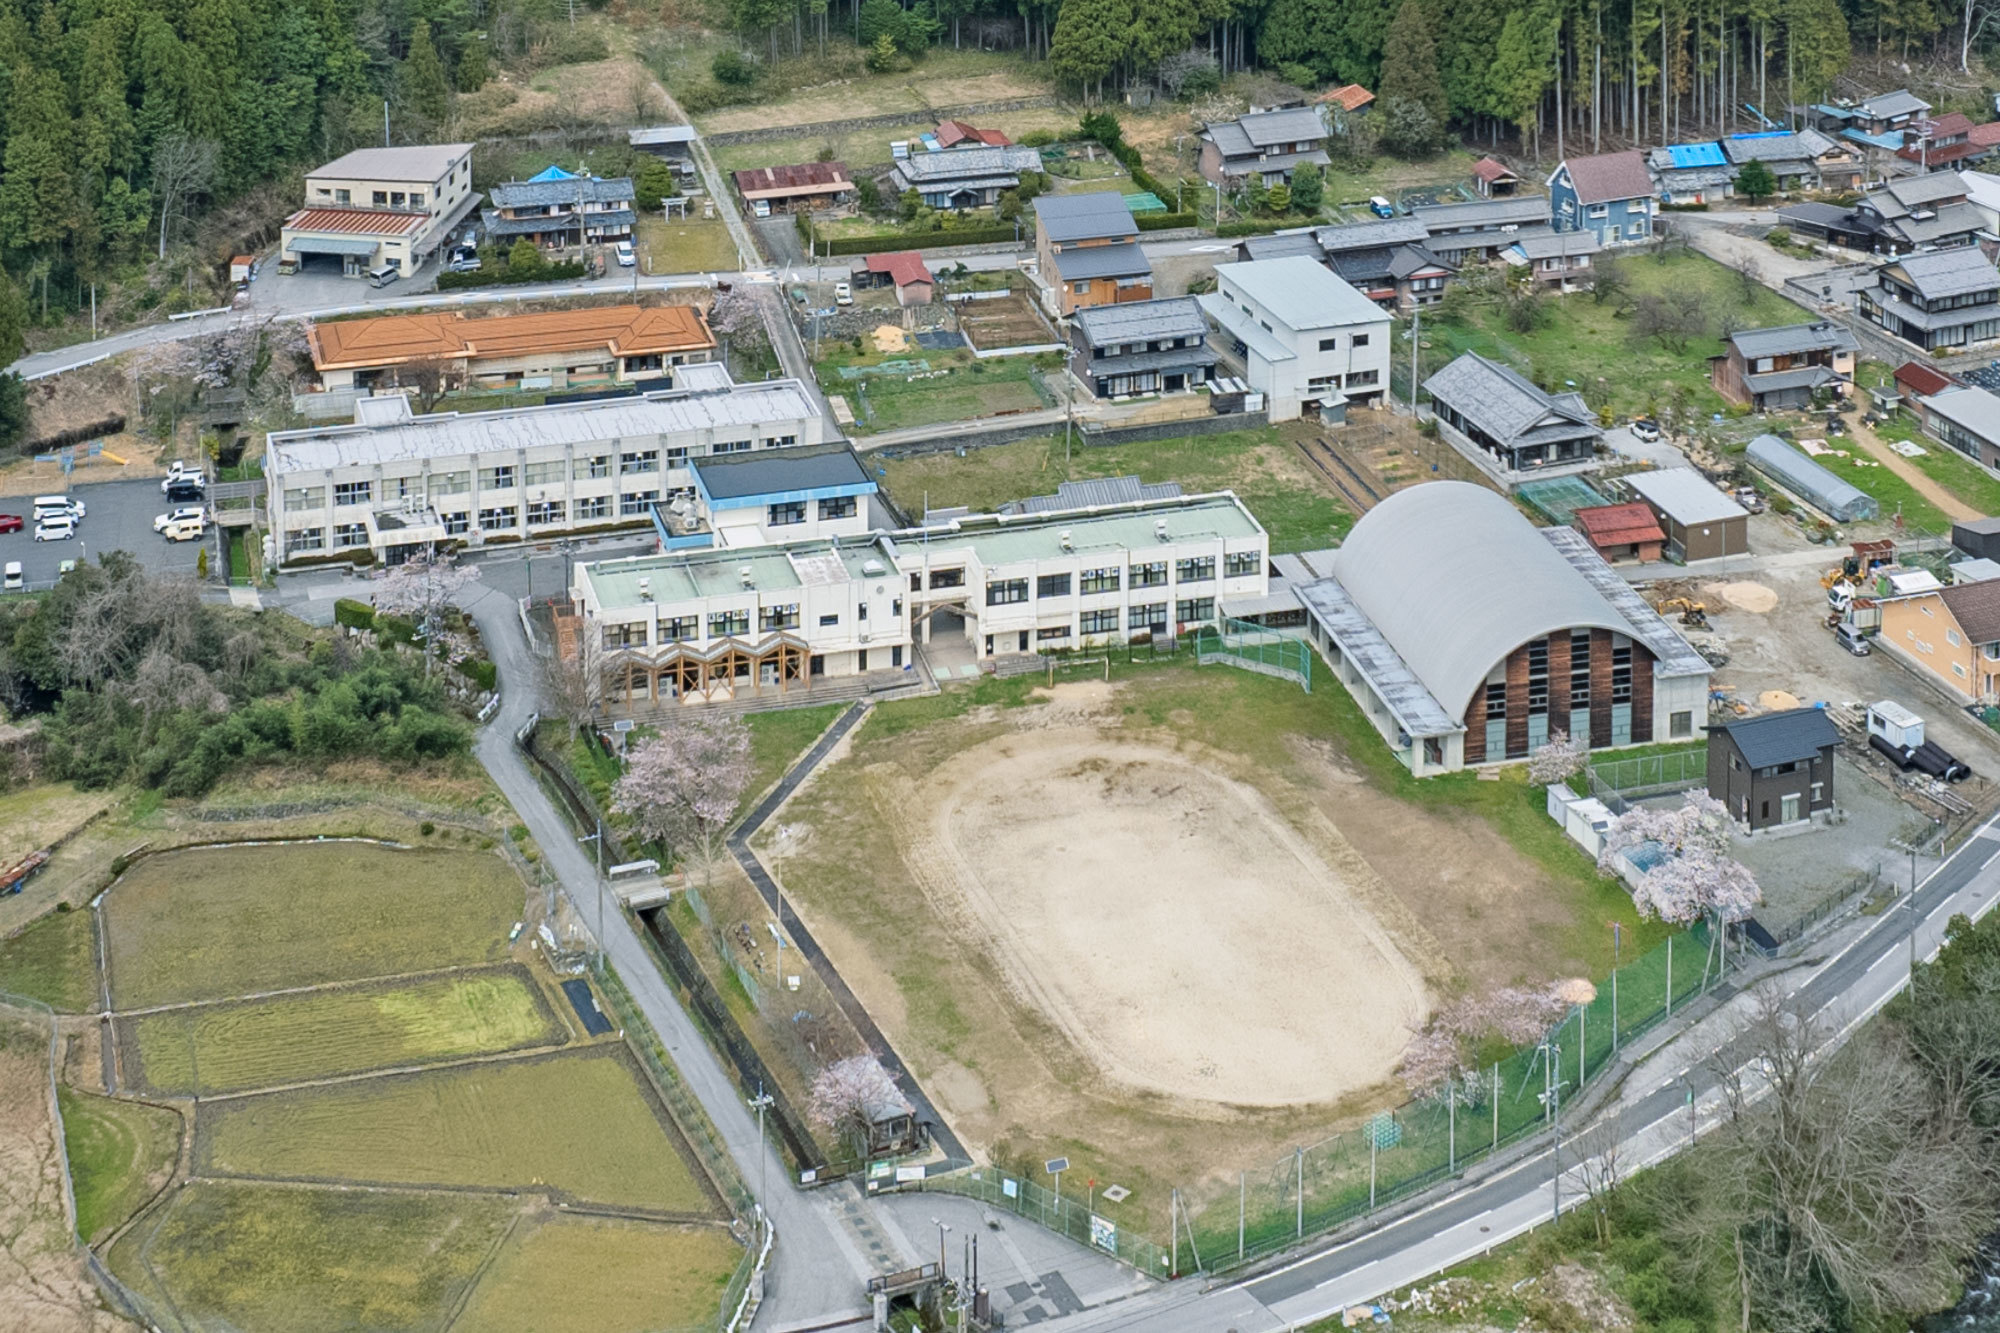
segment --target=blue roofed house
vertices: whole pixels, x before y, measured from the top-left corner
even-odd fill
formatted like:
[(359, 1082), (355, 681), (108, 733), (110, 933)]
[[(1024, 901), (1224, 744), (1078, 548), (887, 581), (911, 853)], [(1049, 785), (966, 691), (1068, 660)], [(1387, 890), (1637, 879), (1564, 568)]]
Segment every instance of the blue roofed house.
[(1605, 247), (1643, 243), (1652, 239), (1655, 187), (1644, 156), (1636, 150), (1566, 158), (1548, 178), (1550, 217), (1555, 231), (1592, 231)]
[(524, 238), (539, 246), (583, 245), (630, 239), (636, 218), (633, 180), (629, 177), (605, 178), (568, 172), (552, 165), (525, 182), (498, 183), (489, 189), (490, 206), (482, 211), (482, 222), (488, 238), (505, 246)]
[(1817, 129), (1872, 149), (1892, 155), (1905, 146), (1905, 131), (1927, 116), (1932, 106), (1906, 90), (1895, 90), (1858, 102), (1843, 100), (1827, 104), (1815, 104), (1810, 109)]
[(1647, 154), (1646, 163), (1655, 190), (1662, 202), (1672, 205), (1703, 204), (1730, 197), (1735, 173), (1720, 144), (1713, 141), (1657, 147)]

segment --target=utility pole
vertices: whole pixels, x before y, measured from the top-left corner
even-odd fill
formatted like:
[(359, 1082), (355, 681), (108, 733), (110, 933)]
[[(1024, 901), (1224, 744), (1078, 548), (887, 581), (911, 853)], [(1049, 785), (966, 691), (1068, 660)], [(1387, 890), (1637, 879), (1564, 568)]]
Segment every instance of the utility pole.
[(1417, 415), (1419, 352), (1421, 333), (1421, 307), (1417, 307), (1414, 312), (1414, 321), (1410, 335), (1411, 353), (1410, 409), (1414, 420)]
[(598, 971), (602, 972), (605, 952), (604, 925), (603, 831), (601, 817), (596, 821), (596, 832), (578, 838), (578, 842), (591, 842), (595, 844), (595, 874), (594, 883), (596, 892), (597, 922), (596, 943), (597, 947)]
[(764, 1201), (766, 1194), (768, 1171), (768, 1155), (765, 1149), (765, 1112), (773, 1103), (773, 1098), (766, 1093), (760, 1080), (758, 1094), (747, 1103), (757, 1112), (759, 1136), (759, 1188), (756, 1206), (759, 1218), (763, 1220), (766, 1216)]
[(1561, 1048), (1559, 1044), (1544, 1041), (1542, 1048), (1545, 1068), (1545, 1103), (1549, 1111), (1553, 1130), (1552, 1219), (1560, 1221), (1560, 1177), (1561, 1173), (1560, 1152), (1560, 1089), (1561, 1083), (1560, 1064)]

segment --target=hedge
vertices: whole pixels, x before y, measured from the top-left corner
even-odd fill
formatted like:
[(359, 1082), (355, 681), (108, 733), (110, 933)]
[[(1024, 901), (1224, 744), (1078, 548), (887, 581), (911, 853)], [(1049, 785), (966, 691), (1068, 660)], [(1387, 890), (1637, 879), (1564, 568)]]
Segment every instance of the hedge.
[(336, 600), (334, 611), (335, 623), (345, 627), (363, 630), (374, 629), (376, 614), (372, 607), (357, 600), (343, 598)]
[(1242, 221), (1222, 224), (1216, 228), (1216, 235), (1221, 238), (1242, 237), (1269, 234), (1311, 223), (1301, 219), (1282, 219), (1284, 220)]
[(1166, 212), (1134, 215), (1140, 231), (1166, 230), (1193, 227), (1198, 225), (1197, 215), (1192, 212)]
[(466, 273), (446, 271), (438, 275), (436, 285), (439, 290), (452, 290), (497, 285), (516, 285), (539, 282), (571, 280), (585, 276), (585, 265), (580, 261), (548, 263), (531, 275), (514, 276), (510, 270), (497, 269), (492, 272), (481, 271)]
[(459, 665), (458, 671), (483, 691), (492, 692), (497, 688), (498, 673), (496, 663), (486, 659), (471, 659)]
[(879, 233), (870, 235), (817, 239), (814, 243), (820, 254), (828, 257), (945, 246), (1011, 243), (1017, 239), (1013, 224), (971, 228), (957, 228), (928, 233)]

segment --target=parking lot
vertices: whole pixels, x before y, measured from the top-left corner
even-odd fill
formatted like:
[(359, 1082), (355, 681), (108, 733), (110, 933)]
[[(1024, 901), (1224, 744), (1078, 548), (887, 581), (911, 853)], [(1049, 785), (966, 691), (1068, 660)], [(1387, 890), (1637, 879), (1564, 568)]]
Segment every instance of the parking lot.
[(135, 554), (149, 570), (194, 572), (200, 548), (209, 547), (211, 568), (219, 572), (221, 554), (213, 526), (201, 541), (170, 543), (152, 529), (155, 517), (175, 507), (166, 503), (157, 477), (73, 485), (65, 493), (86, 505), (86, 517), (78, 524), (76, 537), (68, 541), (34, 542), (33, 496), (0, 497), (0, 513), (18, 515), (24, 520), (21, 532), (0, 534), (0, 565), (20, 560), (29, 588), (46, 588), (54, 583), (62, 560), (94, 560), (106, 551), (125, 550)]

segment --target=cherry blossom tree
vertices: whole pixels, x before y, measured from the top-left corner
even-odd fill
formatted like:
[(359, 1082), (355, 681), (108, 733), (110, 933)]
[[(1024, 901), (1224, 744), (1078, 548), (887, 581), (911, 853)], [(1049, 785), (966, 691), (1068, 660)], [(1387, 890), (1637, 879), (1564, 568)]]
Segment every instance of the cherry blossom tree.
[(1587, 740), (1570, 736), (1561, 730), (1550, 732), (1547, 742), (1529, 755), (1528, 774), (1531, 782), (1545, 786), (1563, 783), (1583, 770), (1589, 758), (1589, 746)]
[(1701, 792), (1689, 792), (1680, 807), (1634, 806), (1609, 829), (1599, 860), (1600, 868), (1614, 873), (1619, 858), (1634, 848), (1651, 844), (1662, 852), (1661, 860), (1642, 875), (1632, 896), (1642, 915), (1684, 925), (1710, 918), (1726, 923), (1745, 919), (1761, 900), (1761, 890), (1752, 874), (1730, 856), (1732, 824), (1723, 803)]
[(432, 554), (424, 554), (389, 568), (379, 577), (373, 601), (377, 610), (414, 619), (423, 638), (426, 676), (430, 675), (433, 650), (440, 637), (442, 615), (480, 575), (477, 567), (463, 566)]
[(671, 721), (657, 736), (647, 738), (631, 748), (625, 772), (612, 787), (612, 809), (633, 816), (641, 833), (646, 837), (695, 852), (709, 873), (750, 775), (750, 731), (740, 718), (714, 714), (700, 714)]
[(871, 1108), (886, 1103), (910, 1111), (910, 1105), (881, 1061), (874, 1055), (866, 1053), (841, 1059), (819, 1070), (810, 1087), (807, 1114), (814, 1122), (838, 1135), (856, 1154), (866, 1154)]
[(1596, 990), (1586, 979), (1569, 979), (1536, 986), (1508, 986), (1481, 994), (1459, 997), (1437, 1011), (1407, 1046), (1397, 1072), (1414, 1095), (1442, 1094), (1449, 1089), (1466, 1101), (1478, 1078), (1468, 1054), (1477, 1043), (1493, 1036), (1518, 1047), (1538, 1041), (1576, 1005), (1590, 1003)]

